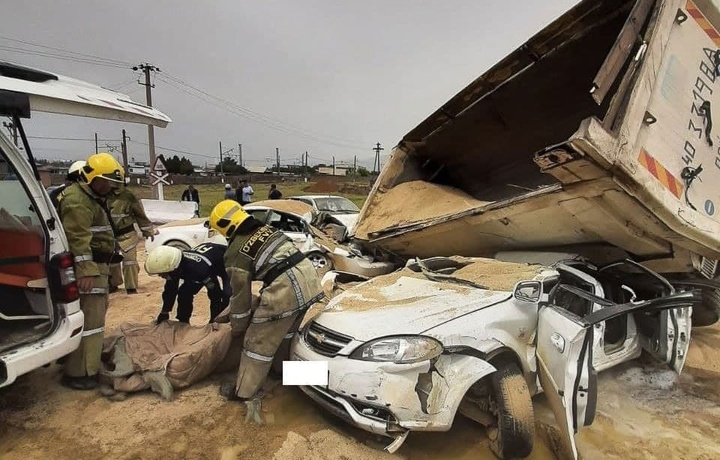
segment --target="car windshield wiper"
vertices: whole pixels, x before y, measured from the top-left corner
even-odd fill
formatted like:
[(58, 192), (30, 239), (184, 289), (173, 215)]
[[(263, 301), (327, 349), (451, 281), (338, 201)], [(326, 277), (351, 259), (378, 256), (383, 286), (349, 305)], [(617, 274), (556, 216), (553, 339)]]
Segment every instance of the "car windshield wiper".
[(449, 275), (439, 273), (431, 270), (418, 258), (416, 258), (416, 262), (420, 268), (423, 275), (427, 278), (432, 281), (441, 282), (449, 282), (466, 286), (479, 289), (489, 290), (489, 287), (479, 284), (475, 283), (471, 281), (459, 278)]

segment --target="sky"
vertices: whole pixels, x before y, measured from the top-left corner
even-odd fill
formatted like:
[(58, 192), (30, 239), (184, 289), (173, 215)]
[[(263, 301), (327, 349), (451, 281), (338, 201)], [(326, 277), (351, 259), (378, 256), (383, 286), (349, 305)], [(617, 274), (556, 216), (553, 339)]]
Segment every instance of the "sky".
[[(154, 77), (153, 105), (174, 119), (167, 128), (154, 130), (158, 154), (185, 155), (197, 165), (218, 163), (220, 142), (236, 156), (240, 142), (245, 164), (258, 166), (274, 160), (278, 147), (282, 164), (297, 164), (307, 150), (311, 164), (355, 161), (371, 170), (376, 142), (381, 144), (383, 161), (404, 135), (482, 73), (576, 3), (572, 0), (422, 0), (372, 0), (354, 1), (307, 0), (189, 1), (165, 0), (81, 1), (38, 0), (12, 3), (0, 16), (0, 60), (36, 67), (119, 90), (139, 102), (145, 102), (145, 88), (136, 83), (137, 75), (130, 67), (147, 61), (161, 69)], [(130, 138), (129, 157), (147, 161), (147, 127), (140, 125), (37, 113), (24, 123), (36, 158), (76, 160), (95, 152), (94, 136), (97, 132), (101, 149), (118, 148), (123, 127)], [(102, 65), (79, 62), (58, 49), (100, 57), (87, 59)], [(50, 137), (88, 140), (39, 139)], [(46, 54), (65, 55), (61, 60)]]

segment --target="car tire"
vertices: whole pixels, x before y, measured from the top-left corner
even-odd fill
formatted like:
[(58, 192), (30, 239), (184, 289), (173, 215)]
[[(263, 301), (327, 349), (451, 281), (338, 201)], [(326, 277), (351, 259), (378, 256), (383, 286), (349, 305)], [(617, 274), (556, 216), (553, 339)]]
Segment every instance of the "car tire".
[(183, 242), (178, 240), (173, 240), (166, 242), (164, 245), (176, 248), (182, 250), (180, 251), (185, 251), (190, 249), (190, 246)]
[(490, 376), (491, 392), (491, 406), (496, 417), (496, 424), (488, 429), (491, 450), (500, 458), (505, 460), (523, 458), (529, 456), (533, 450), (535, 429), (533, 405), (529, 390), (523, 374), (515, 363), (505, 363), (494, 373)]
[(306, 254), (306, 258), (311, 261), (316, 270), (319, 277), (323, 276), (332, 269), (332, 263), (330, 259), (323, 253), (319, 251), (312, 251)]

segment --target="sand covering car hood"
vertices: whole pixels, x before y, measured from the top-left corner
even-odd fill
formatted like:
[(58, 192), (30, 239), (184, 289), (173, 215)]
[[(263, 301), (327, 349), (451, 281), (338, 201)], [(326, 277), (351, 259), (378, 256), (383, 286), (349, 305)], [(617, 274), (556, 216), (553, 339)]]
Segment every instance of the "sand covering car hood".
[(103, 350), (104, 358), (102, 374), (112, 379), (113, 389), (120, 392), (137, 392), (150, 388), (167, 399), (172, 399), (173, 389), (185, 388), (209, 375), (224, 359), (229, 349), (232, 338), (230, 325), (214, 323), (203, 326), (194, 326), (174, 321), (167, 321), (158, 325), (152, 324), (122, 323), (115, 332), (105, 338)]
[(446, 281), (441, 282), (429, 280), (425, 275), (406, 268), (390, 274), (381, 276), (351, 288), (335, 297), (320, 311), (315, 310), (316, 315), (313, 319), (323, 326), (359, 340), (369, 340), (387, 335), (408, 334), (419, 334), (439, 325), (474, 311), (494, 305), (510, 298), (512, 290), (518, 281), (533, 279), (544, 268), (540, 266), (503, 262), (491, 259), (452, 257), (456, 260), (473, 262), (453, 273), (454, 277), (488, 287), (488, 290)]

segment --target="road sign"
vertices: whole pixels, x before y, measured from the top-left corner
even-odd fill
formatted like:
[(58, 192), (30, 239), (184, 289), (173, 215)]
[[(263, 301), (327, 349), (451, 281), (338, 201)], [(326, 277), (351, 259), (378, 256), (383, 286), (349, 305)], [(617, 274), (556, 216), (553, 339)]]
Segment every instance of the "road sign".
[(155, 161), (151, 169), (155, 172), (163, 172), (167, 171), (167, 170), (163, 162), (161, 157), (157, 156), (159, 157), (156, 157)]
[(170, 184), (166, 179), (170, 176), (167, 173), (151, 171), (150, 174), (151, 181), (151, 185), (159, 185), (157, 184), (163, 183), (167, 185), (171, 185)]

